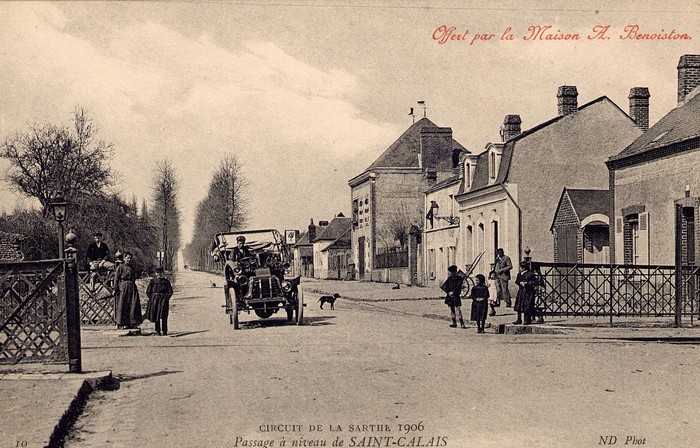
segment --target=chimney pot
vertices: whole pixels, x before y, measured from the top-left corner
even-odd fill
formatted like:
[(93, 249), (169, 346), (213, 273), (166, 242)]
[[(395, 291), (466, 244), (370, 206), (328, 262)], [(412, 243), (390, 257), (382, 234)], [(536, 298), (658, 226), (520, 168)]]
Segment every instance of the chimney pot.
[(557, 95), (558, 103), (558, 115), (568, 115), (573, 113), (578, 110), (577, 98), (578, 94), (576, 86), (559, 86)]
[(506, 115), (504, 119), (502, 128), (501, 129), (501, 134), (502, 142), (507, 141), (521, 133), (521, 120), (520, 115), (514, 114), (512, 115)]
[(678, 105), (683, 104), (687, 95), (693, 90), (700, 85), (700, 55), (693, 55), (690, 54), (681, 56), (677, 67), (678, 71)]

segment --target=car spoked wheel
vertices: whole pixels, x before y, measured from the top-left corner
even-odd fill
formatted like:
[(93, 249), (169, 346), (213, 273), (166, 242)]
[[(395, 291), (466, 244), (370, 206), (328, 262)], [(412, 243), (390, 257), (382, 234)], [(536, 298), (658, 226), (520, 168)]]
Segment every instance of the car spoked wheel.
[(297, 307), (297, 325), (301, 325), (303, 324), (303, 320), (304, 298), (303, 289), (300, 285), (298, 288)]
[(228, 287), (228, 291), (231, 302), (231, 307), (232, 309), (230, 322), (233, 326), (235, 330), (239, 330), (238, 307), (238, 303), (236, 291), (234, 287)]

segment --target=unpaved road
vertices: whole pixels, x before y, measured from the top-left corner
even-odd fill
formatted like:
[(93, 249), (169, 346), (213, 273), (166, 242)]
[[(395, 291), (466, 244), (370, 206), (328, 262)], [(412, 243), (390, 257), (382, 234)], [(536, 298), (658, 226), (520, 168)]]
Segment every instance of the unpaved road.
[[(341, 299), (334, 310), (318, 310), (317, 296), (307, 295), (306, 326), (287, 325), (280, 316), (262, 324), (257, 317), (243, 316), (244, 330), (234, 331), (222, 309), (223, 291), (210, 285), (222, 279), (211, 274), (183, 271), (178, 276), (168, 337), (148, 336), (123, 336), (112, 330), (83, 330), (83, 365), (90, 370), (110, 369), (123, 380), (118, 391), (96, 393), (81, 417), (67, 447), (162, 447), (339, 446), (348, 447), (443, 446), (452, 447), (592, 447), (615, 441), (620, 446), (671, 447), (700, 446), (700, 364), (697, 345), (596, 340), (578, 335), (479, 335), (473, 330), (450, 329), (444, 321), (381, 313)], [(412, 425), (407, 433), (398, 425)]]

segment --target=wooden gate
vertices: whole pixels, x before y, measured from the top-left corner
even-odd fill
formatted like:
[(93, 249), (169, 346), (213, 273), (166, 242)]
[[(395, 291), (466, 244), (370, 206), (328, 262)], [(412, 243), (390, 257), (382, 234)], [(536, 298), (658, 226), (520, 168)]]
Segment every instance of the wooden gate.
[(69, 363), (71, 372), (81, 371), (80, 350), (80, 332), (78, 316), (77, 270), (73, 259), (9, 263), (0, 263), (0, 363), (38, 362), (59, 363)]
[(82, 271), (79, 273), (80, 291), (80, 316), (82, 325), (116, 325), (116, 320), (115, 302), (113, 281), (114, 279), (114, 270), (106, 270), (104, 271)]

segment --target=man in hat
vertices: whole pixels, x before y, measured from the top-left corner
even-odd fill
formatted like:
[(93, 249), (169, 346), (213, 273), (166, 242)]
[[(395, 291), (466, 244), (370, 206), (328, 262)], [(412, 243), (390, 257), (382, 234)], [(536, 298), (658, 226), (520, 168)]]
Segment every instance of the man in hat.
[(494, 264), (494, 270), (497, 275), (497, 279), (498, 299), (501, 301), (505, 301), (507, 307), (511, 307), (511, 298), (508, 283), (511, 278), (511, 271), (513, 267), (511, 260), (508, 256), (504, 254), (504, 249), (498, 248), (497, 253), (497, 257)]
[(237, 245), (232, 251), (232, 257), (234, 261), (238, 261), (242, 258), (251, 257), (252, 253), (249, 246), (245, 245), (246, 239), (244, 236), (241, 235), (237, 237)]
[(107, 244), (102, 241), (102, 232), (94, 232), (93, 237), (94, 241), (88, 246), (86, 255), (89, 268), (93, 271), (97, 270), (100, 268), (108, 268), (114, 265), (108, 261), (109, 251)]

